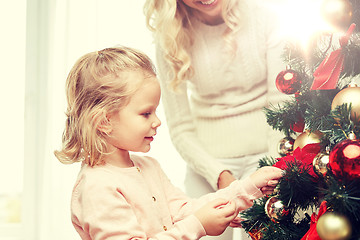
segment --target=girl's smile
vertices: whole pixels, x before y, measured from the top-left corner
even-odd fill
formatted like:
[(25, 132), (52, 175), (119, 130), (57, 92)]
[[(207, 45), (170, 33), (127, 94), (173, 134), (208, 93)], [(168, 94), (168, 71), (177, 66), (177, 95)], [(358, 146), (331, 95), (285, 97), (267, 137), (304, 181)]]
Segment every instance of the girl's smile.
[[(154, 139), (154, 137), (145, 137), (146, 140), (153, 141)], [(155, 136), (155, 135), (154, 134), (154, 136)]]

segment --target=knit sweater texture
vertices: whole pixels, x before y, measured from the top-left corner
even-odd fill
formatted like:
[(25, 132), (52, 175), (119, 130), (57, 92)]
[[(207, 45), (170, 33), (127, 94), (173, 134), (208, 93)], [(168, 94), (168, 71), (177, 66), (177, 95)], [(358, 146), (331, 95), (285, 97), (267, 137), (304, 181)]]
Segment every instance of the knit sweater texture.
[(275, 18), (263, 7), (255, 1), (249, 0), (247, 22), (235, 38), (238, 46), (234, 59), (226, 51), (227, 47), (223, 35), (226, 25), (209, 26), (193, 18), (192, 22), (195, 30), (194, 37), (194, 42), (190, 51), (194, 76), (180, 86), (178, 92), (171, 91), (167, 84), (171, 78), (171, 71), (162, 54), (162, 50), (157, 45), (157, 66), (162, 89), (162, 101), (172, 142), (179, 153), (189, 166), (206, 179), (214, 189), (217, 189), (217, 183), (220, 172), (228, 169), (217, 160), (221, 158), (235, 158), (255, 154), (266, 153), (276, 154), (276, 145), (282, 136), (270, 128), (267, 123), (263, 108), (268, 107), (270, 103), (275, 105), (283, 100), (285, 96), (277, 90), (275, 83), (277, 74), (285, 68), (282, 58), (283, 46), (277, 31)]
[(250, 207), (253, 200), (262, 196), (261, 192), (249, 179), (233, 182), (229, 187), (196, 199), (189, 198), (180, 190), (172, 185), (156, 160), (149, 157), (131, 155), (135, 167), (127, 168), (122, 168), (107, 164), (93, 167), (83, 164), (74, 187), (71, 203), (72, 223), (83, 240), (93, 239), (97, 240), (160, 239), (198, 239), (206, 234), (200, 222), (193, 213), (210, 200), (221, 198), (234, 201), (236, 206), (240, 210)]

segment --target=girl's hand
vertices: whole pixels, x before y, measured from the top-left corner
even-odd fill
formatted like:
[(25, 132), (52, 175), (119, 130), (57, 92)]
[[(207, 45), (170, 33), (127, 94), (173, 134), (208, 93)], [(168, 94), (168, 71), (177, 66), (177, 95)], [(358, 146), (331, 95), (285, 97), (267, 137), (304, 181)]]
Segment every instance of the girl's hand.
[(198, 218), (200, 222), (203, 226), (205, 230), (207, 235), (214, 236), (221, 235), (225, 230), (234, 219), (237, 215), (235, 204), (226, 200), (222, 199), (217, 199), (208, 203), (202, 207), (197, 211), (193, 214)]
[(241, 216), (237, 216), (230, 224), (229, 226), (235, 228), (240, 228), (242, 227), (241, 222), (244, 220), (239, 217)]
[(284, 172), (280, 169), (275, 167), (267, 166), (266, 166), (259, 169), (251, 175), (250, 174), (250, 179), (252, 180), (256, 187), (258, 187), (263, 193), (264, 194), (271, 194), (278, 183), (278, 180), (282, 177)]

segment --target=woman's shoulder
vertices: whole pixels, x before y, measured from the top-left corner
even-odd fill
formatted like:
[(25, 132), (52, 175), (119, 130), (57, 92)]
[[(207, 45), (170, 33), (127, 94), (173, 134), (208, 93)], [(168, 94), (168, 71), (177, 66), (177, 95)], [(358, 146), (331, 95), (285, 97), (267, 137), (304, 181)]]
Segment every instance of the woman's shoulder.
[(255, 1), (251, 4), (253, 9), (249, 11), (253, 13), (250, 16), (253, 20), (254, 25), (252, 27), (256, 28), (258, 32), (262, 31), (263, 32), (258, 34), (265, 34), (267, 35), (277, 31), (281, 28), (282, 25), (280, 17), (281, 17), (281, 10), (285, 4), (283, 0), (253, 0)]
[(264, 19), (269, 20), (269, 18), (278, 18), (285, 3), (283, 0), (253, 0), (251, 4), (252, 7), (256, 17)]

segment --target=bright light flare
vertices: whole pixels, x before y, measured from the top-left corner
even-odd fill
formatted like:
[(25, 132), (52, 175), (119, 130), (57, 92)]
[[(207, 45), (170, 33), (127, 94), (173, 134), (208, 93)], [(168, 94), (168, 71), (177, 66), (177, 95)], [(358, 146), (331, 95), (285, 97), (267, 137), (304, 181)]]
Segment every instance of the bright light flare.
[(330, 13), (335, 13), (339, 12), (339, 9), (343, 9), (344, 8), (344, 4), (343, 4), (339, 1), (329, 1), (329, 3), (324, 5), (324, 9), (323, 10)]
[(282, 0), (271, 6), (268, 7), (278, 15), (280, 22), (280, 34), (282, 38), (298, 41), (305, 49), (308, 44), (312, 36), (317, 33), (324, 32), (333, 32), (335, 29), (323, 18), (321, 13), (323, 5), (324, 0)]

